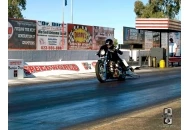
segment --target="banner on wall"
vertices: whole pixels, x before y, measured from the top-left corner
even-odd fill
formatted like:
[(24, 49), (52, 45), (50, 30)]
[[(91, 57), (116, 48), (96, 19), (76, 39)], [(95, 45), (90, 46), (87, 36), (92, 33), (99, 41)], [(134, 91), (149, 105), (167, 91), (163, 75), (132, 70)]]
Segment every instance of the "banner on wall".
[(153, 35), (152, 31), (145, 31), (145, 50), (150, 50), (153, 46)]
[(130, 27), (123, 27), (123, 45), (121, 45), (122, 49), (128, 49), (132, 48), (137, 49), (144, 49), (145, 37), (145, 32), (144, 30), (140, 30)]
[(85, 61), (66, 61), (48, 62), (25, 62), (24, 69), (24, 77), (35, 77), (42, 76), (55, 75), (70, 74), (87, 73), (95, 72), (95, 66), (97, 61), (95, 60), (87, 60)]
[(93, 29), (93, 41), (92, 50), (99, 50), (100, 46), (104, 44), (106, 39), (110, 39), (114, 40), (114, 28), (102, 27), (98, 26), (94, 26)]
[(168, 33), (166, 32), (162, 32), (161, 35), (161, 48), (163, 48), (167, 49), (168, 41), (169, 43), (168, 38)]
[(84, 25), (72, 24), (68, 24), (68, 50), (92, 50), (92, 41), (93, 27), (91, 26)]
[(153, 32), (153, 47), (160, 47), (161, 46), (160, 43), (160, 32)]
[[(37, 50), (66, 50), (67, 48), (67, 24), (64, 24), (64, 29), (62, 27), (63, 24), (61, 23), (50, 22), (42, 21), (37, 21)], [(64, 35), (63, 36), (63, 32), (64, 30)], [(64, 42), (61, 41), (64, 40)]]
[(123, 27), (123, 40), (124, 44), (144, 44), (144, 30), (140, 30), (140, 31), (134, 28), (128, 27)]
[(12, 19), (8, 18), (8, 49), (36, 49), (36, 21), (29, 20), (17, 19)]

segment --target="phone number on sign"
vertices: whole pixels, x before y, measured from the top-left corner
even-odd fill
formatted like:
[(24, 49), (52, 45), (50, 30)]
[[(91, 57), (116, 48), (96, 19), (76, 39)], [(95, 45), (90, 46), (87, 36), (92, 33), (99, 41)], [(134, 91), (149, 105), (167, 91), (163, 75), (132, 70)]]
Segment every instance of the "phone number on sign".
[(61, 50), (63, 48), (60, 46), (41, 46), (41, 49), (44, 50)]

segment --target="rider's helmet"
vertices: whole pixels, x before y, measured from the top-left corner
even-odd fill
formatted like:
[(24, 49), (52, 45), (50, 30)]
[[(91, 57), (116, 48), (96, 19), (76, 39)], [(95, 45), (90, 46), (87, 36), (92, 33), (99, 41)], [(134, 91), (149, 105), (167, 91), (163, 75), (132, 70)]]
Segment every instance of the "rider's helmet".
[(169, 40), (172, 44), (173, 42), (173, 38), (170, 38)]
[(108, 47), (109, 48), (113, 46), (114, 44), (113, 45), (113, 40), (111, 39), (107, 39), (105, 42), (105, 43)]

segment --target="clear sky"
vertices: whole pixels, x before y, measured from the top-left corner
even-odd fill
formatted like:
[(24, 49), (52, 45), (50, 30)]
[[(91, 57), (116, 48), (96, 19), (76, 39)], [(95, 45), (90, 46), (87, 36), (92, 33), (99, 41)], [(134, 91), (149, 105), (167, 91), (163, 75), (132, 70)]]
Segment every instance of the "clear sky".
[[(134, 10), (134, 4), (135, 0), (73, 0), (73, 23), (79, 24), (90, 25), (109, 27), (115, 28), (115, 38), (118, 39), (118, 40), (121, 45), (123, 38), (122, 39), (123, 32), (123, 26), (131, 27), (135, 27), (135, 18), (136, 16), (133, 10)], [(39, 20), (54, 22), (60, 22), (60, 24), (63, 20), (63, 4), (65, 0), (27, 0), (26, 10), (22, 12), (24, 13), (23, 14), (26, 19)], [(67, 6), (64, 7), (64, 22), (67, 23), (71, 23), (71, 0), (67, 0)], [(147, 4), (148, 0), (141, 0), (144, 1), (142, 2)]]

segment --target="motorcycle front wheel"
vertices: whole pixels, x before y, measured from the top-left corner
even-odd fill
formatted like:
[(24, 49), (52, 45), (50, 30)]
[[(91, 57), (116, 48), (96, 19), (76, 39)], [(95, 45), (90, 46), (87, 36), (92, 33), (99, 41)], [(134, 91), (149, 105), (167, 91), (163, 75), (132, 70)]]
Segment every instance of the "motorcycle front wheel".
[(104, 63), (102, 61), (98, 61), (96, 64), (95, 68), (96, 76), (99, 81), (99, 82), (103, 83), (106, 82), (106, 71), (104, 69)]

